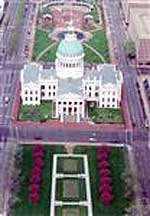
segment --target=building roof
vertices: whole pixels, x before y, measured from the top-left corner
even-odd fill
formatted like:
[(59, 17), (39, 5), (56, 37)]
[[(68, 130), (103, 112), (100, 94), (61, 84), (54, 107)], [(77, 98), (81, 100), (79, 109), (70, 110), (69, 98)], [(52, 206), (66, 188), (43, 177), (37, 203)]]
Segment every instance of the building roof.
[(114, 65), (109, 64), (105, 64), (103, 65), (99, 65), (95, 68), (91, 69), (87, 69), (85, 72), (85, 74), (83, 78), (87, 79), (89, 77), (90, 79), (94, 79), (94, 77), (97, 79), (101, 79), (102, 84), (104, 84), (104, 85), (109, 83), (113, 84), (117, 84), (117, 79), (119, 80), (121, 79), (120, 74), (120, 73), (114, 66)]
[(56, 72), (55, 68), (50, 68), (52, 69), (43, 69), (40, 73), (41, 80), (42, 79), (50, 79), (52, 77), (56, 77)]
[(72, 93), (77, 95), (81, 95), (83, 94), (82, 83), (82, 79), (75, 79), (69, 78), (67, 79), (59, 79), (58, 84), (58, 96), (61, 95), (69, 93)]
[(61, 41), (58, 46), (57, 53), (63, 56), (72, 57), (79, 56), (83, 54), (84, 52), (83, 46), (82, 46), (81, 42), (78, 41), (75, 33), (68, 32), (65, 36), (65, 38), (61, 40)]
[(150, 24), (149, 26), (150, 18), (150, 11), (146, 8), (132, 8), (131, 13), (130, 11), (130, 16), (132, 16), (132, 20), (133, 24), (140, 39), (146, 39), (150, 38)]
[(147, 63), (150, 62), (150, 39), (141, 39), (140, 42), (138, 52), (138, 58), (140, 61), (141, 62)]
[(26, 84), (31, 82), (36, 83), (38, 83), (39, 79), (39, 77), (40, 65), (36, 63), (28, 63), (30, 64), (26, 64), (23, 70), (23, 73), (24, 83), (26, 83)]

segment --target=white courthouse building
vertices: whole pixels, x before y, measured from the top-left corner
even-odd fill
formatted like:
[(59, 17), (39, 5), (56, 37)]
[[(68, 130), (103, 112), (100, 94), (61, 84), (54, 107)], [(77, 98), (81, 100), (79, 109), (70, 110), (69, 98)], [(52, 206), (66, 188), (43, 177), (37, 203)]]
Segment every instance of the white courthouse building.
[(102, 64), (90, 66), (84, 66), (84, 50), (81, 42), (77, 40), (76, 35), (71, 31), (67, 32), (64, 39), (62, 39), (58, 46), (55, 63), (49, 69), (45, 69), (42, 65), (32, 62), (25, 65), (21, 72), (21, 96), (23, 105), (39, 105), (44, 100), (52, 102), (53, 112), (53, 117), (60, 119), (61, 122), (71, 119), (74, 121), (79, 122), (83, 120), (87, 117), (88, 109), (89, 104), (91, 103), (100, 108), (117, 108), (120, 106), (121, 98), (121, 92), (123, 80), (122, 73), (114, 65), (108, 64)]

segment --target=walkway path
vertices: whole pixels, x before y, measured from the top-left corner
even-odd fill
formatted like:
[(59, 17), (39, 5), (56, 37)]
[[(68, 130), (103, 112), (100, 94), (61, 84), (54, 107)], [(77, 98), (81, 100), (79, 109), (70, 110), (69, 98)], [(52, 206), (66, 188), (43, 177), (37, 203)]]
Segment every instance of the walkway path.
[(56, 42), (55, 42), (51, 44), (45, 49), (37, 56), (36, 61), (39, 61), (43, 55), (47, 52), (53, 47), (54, 47), (55, 44), (56, 46)]
[(94, 53), (101, 59), (102, 63), (106, 63), (106, 62), (103, 56), (95, 49), (91, 46), (86, 43), (83, 43), (84, 45)]

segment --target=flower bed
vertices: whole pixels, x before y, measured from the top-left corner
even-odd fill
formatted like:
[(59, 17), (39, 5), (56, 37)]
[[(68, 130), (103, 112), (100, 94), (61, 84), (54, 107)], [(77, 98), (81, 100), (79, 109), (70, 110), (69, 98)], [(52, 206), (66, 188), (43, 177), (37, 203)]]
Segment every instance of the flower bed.
[(29, 199), (32, 204), (37, 204), (40, 200), (40, 190), (42, 178), (42, 175), (44, 163), (44, 146), (40, 145), (35, 145), (33, 149), (32, 155), (33, 153), (33, 158), (34, 164), (31, 172), (29, 188)]
[(100, 197), (100, 201), (105, 205), (110, 205), (112, 202), (114, 197), (113, 194), (112, 184), (111, 177), (111, 172), (109, 162), (109, 157), (110, 151), (109, 147), (104, 146), (100, 146), (98, 149), (97, 154), (98, 165), (100, 177), (99, 193)]

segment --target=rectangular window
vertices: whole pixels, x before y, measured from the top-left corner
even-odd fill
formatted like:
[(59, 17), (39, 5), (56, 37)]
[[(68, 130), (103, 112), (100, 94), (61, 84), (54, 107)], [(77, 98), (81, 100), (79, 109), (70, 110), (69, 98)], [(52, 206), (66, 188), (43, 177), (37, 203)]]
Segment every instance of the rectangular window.
[(33, 93), (31, 90), (30, 92), (31, 96)]
[(46, 96), (45, 95), (45, 93), (43, 92), (41, 92), (42, 97)]
[(53, 96), (55, 96), (55, 92), (53, 92)]
[(25, 101), (29, 100), (28, 99), (28, 97), (25, 97)]
[(91, 97), (91, 92), (89, 92), (89, 97)]
[(36, 97), (35, 99), (37, 102), (38, 98), (38, 97)]
[(35, 94), (38, 94), (38, 91), (35, 91)]
[(107, 101), (110, 102), (110, 98), (108, 98)]
[(102, 107), (104, 107), (104, 104), (102, 104)]
[(41, 89), (45, 89), (45, 86), (43, 85), (41, 85)]
[(26, 89), (25, 94), (28, 94), (28, 91)]
[(110, 107), (109, 103), (108, 105), (107, 103), (107, 107)]
[(51, 92), (49, 92), (49, 96), (51, 97)]
[(112, 98), (112, 102), (115, 102), (115, 98)]
[(54, 84), (53, 89), (55, 89), (55, 85)]
[(105, 100), (105, 98), (102, 98), (102, 102), (106, 101)]
[(89, 85), (89, 90), (91, 90), (91, 87)]
[(49, 89), (51, 89), (51, 86), (49, 86)]
[(30, 101), (34, 100), (32, 99), (34, 98), (30, 97)]
[(95, 92), (95, 96), (98, 97), (98, 92)]

